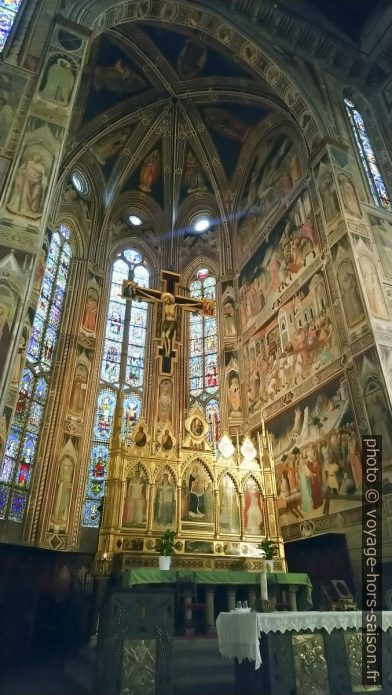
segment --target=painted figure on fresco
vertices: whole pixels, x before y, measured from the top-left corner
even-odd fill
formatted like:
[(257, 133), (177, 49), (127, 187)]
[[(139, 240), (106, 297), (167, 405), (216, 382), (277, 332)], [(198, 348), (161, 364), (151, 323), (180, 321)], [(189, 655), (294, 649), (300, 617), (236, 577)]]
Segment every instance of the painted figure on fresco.
[(359, 257), (359, 262), (367, 296), (372, 314), (379, 319), (388, 320), (389, 316), (389, 312), (382, 291), (381, 285), (378, 276), (377, 269), (372, 259), (367, 255), (361, 254)]
[(161, 156), (158, 149), (154, 149), (145, 159), (142, 164), (140, 174), (140, 180), (139, 189), (144, 192), (149, 193), (151, 192), (153, 186), (159, 178), (161, 171)]
[(344, 206), (346, 211), (352, 215), (357, 217), (361, 217), (361, 211), (359, 205), (357, 196), (354, 187), (352, 183), (346, 174), (340, 173), (338, 177), (339, 184)]
[(162, 449), (165, 451), (170, 451), (173, 447), (173, 441), (171, 436), (168, 430), (166, 429), (163, 433), (161, 440)]
[(224, 337), (236, 337), (237, 333), (235, 322), (235, 313), (234, 302), (230, 297), (224, 302), (223, 311), (224, 333)]
[(193, 41), (187, 38), (179, 53), (177, 64), (178, 73), (182, 79), (189, 79), (199, 74), (203, 69), (205, 65), (207, 57), (207, 49), (205, 45), (201, 43)]
[(238, 417), (242, 415), (241, 395), (239, 374), (236, 372), (230, 372), (228, 378), (228, 407), (229, 418)]
[(171, 417), (172, 397), (172, 393), (173, 387), (172, 383), (170, 379), (165, 379), (160, 382), (159, 391), (158, 416), (158, 420), (163, 422), (166, 421), (170, 421)]
[(58, 476), (56, 495), (51, 519), (51, 523), (57, 527), (65, 528), (68, 517), (70, 501), (71, 501), (72, 485), (74, 470), (74, 462), (71, 457), (67, 455), (62, 458)]
[(202, 423), (201, 419), (196, 417), (192, 420), (191, 427), (191, 431), (195, 437), (199, 437), (203, 435), (204, 429), (203, 423)]
[(119, 94), (129, 94), (140, 91), (146, 87), (146, 82), (136, 73), (130, 68), (130, 65), (120, 58), (111, 66), (97, 66), (94, 71), (93, 83), (94, 87), (97, 91), (104, 89)]
[(89, 288), (85, 306), (83, 320), (81, 330), (84, 334), (94, 337), (96, 336), (96, 328), (99, 296), (97, 291), (92, 288)]
[(187, 151), (183, 177), (183, 182), (186, 187), (189, 194), (197, 191), (203, 191), (207, 190), (202, 169), (196, 157), (191, 150)]
[(214, 129), (219, 134), (226, 138), (235, 140), (241, 143), (244, 143), (249, 133), (250, 127), (244, 124), (240, 119), (223, 109), (209, 107), (204, 109), (204, 113), (208, 126)]
[(1, 285), (0, 288), (0, 358), (1, 360), (0, 364), (4, 364), (7, 356), (11, 340), (11, 332), (16, 301), (16, 299), (6, 285)]
[(175, 487), (168, 473), (164, 473), (156, 488), (156, 493), (154, 505), (154, 520), (156, 524), (167, 527), (172, 525), (175, 520)]
[(351, 328), (363, 320), (366, 316), (353, 265), (350, 259), (347, 258), (342, 261), (337, 270), (337, 277), (343, 303), (348, 326)]
[(107, 161), (120, 152), (123, 146), (124, 146), (130, 131), (121, 129), (107, 134), (91, 146), (90, 150), (102, 166), (106, 165)]
[(67, 105), (70, 103), (75, 80), (75, 70), (67, 59), (63, 57), (55, 57), (53, 63), (48, 67), (46, 77), (45, 84), (40, 93), (46, 99), (60, 104)]
[(331, 173), (327, 172), (320, 177), (319, 188), (322, 201), (325, 218), (327, 223), (331, 222), (339, 213), (339, 206), (333, 177)]
[(69, 409), (71, 413), (79, 417), (83, 415), (85, 403), (88, 378), (88, 370), (84, 365), (80, 364), (76, 366), (74, 378), (71, 390), (70, 402)]
[(41, 216), (46, 189), (48, 185), (48, 172), (42, 155), (38, 152), (36, 148), (32, 149), (27, 148), (17, 172), (7, 207), (11, 212), (29, 217), (35, 219)]
[(147, 506), (147, 480), (144, 472), (140, 467), (136, 467), (131, 476), (127, 481), (126, 493), (123, 514), (123, 525), (143, 526), (146, 520)]
[(388, 278), (392, 278), (392, 224), (388, 219), (369, 214), (369, 219), (374, 240), (376, 245), (383, 270), (384, 275)]
[(239, 504), (238, 494), (233, 480), (230, 475), (225, 475), (220, 482), (219, 490), (220, 512), (219, 518), (220, 532), (225, 533), (233, 533), (238, 534), (240, 531)]
[(142, 448), (146, 445), (147, 441), (147, 436), (142, 425), (141, 425), (135, 435), (134, 441), (137, 447)]
[(5, 145), (7, 139), (13, 122), (14, 116), (14, 110), (5, 97), (0, 95), (0, 146)]
[(262, 508), (262, 503), (260, 491), (255, 480), (251, 478), (248, 481), (245, 490), (244, 500), (245, 506), (245, 534), (256, 535), (264, 534), (264, 518)]

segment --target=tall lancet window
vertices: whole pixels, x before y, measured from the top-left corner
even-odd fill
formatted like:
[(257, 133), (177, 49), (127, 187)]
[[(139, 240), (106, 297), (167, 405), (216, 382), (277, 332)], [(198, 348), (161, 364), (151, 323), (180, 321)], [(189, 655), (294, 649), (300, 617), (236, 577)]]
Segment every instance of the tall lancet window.
[(10, 33), (18, 12), (22, 4), (22, 0), (0, 0), (0, 54), (3, 49), (7, 39)]
[(0, 466), (0, 518), (7, 518), (16, 522), (22, 522), (24, 515), (44, 417), (44, 412), (53, 365), (72, 254), (69, 242), (69, 230), (62, 224), (58, 230), (52, 234), (36, 312), (34, 318), (31, 335), (27, 348), (25, 365), (21, 379), (15, 413), (6, 445), (4, 458)]
[(366, 125), (360, 113), (353, 102), (346, 97), (344, 101), (347, 114), (352, 128), (358, 151), (368, 182), (372, 196), (376, 205), (390, 211), (392, 210), (390, 196), (386, 185), (383, 178), (377, 161)]
[[(218, 346), (217, 321), (215, 317), (205, 317), (196, 313), (190, 315), (189, 322), (189, 396), (190, 406), (197, 402), (202, 408), (209, 425), (209, 438), (212, 445), (218, 439), (220, 418), (219, 399)], [(194, 298), (208, 298), (216, 301), (216, 279), (207, 268), (199, 268), (189, 286), (190, 296)]]
[(121, 293), (123, 280), (132, 280), (141, 286), (149, 287), (149, 273), (141, 254), (136, 249), (127, 249), (119, 254), (113, 264), (109, 302), (100, 379), (100, 385), (94, 422), (88, 474), (86, 497), (83, 510), (82, 525), (89, 527), (98, 527), (100, 522), (102, 497), (103, 497), (109, 456), (109, 449), (113, 426), (113, 419), (119, 390), (124, 391), (124, 429), (139, 418), (141, 412), (147, 330), (148, 305), (144, 302), (133, 301), (129, 302), (121, 297)]

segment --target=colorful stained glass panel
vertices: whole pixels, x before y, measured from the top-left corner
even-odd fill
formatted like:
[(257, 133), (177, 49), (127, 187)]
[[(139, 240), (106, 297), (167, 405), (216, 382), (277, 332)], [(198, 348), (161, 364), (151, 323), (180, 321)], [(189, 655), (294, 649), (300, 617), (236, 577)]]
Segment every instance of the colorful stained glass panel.
[(101, 511), (101, 502), (97, 500), (86, 500), (83, 510), (82, 521), (82, 525), (89, 527), (94, 527), (98, 528), (99, 526)]
[(5, 452), (6, 456), (16, 458), (18, 451), (20, 443), (22, 431), (20, 427), (19, 427), (14, 424), (11, 428), (10, 433), (8, 437)]
[(12, 494), (11, 501), (11, 506), (9, 514), (9, 519), (19, 522), (21, 522), (23, 519), (27, 498), (27, 492), (15, 490)]
[(7, 503), (9, 497), (10, 489), (9, 487), (2, 485), (0, 485), (0, 519), (4, 519), (6, 515)]
[(3, 482), (8, 482), (8, 483), (12, 482), (14, 471), (16, 464), (15, 460), (6, 456), (4, 456), (3, 460), (0, 467), (0, 480)]
[(114, 411), (115, 411), (116, 399), (116, 394), (106, 388), (105, 390), (101, 391), (98, 397), (97, 410), (94, 425), (94, 439), (105, 442), (109, 440), (111, 435)]
[(122, 433), (124, 438), (127, 431), (129, 432), (140, 417), (141, 411), (141, 402), (139, 397), (135, 395), (131, 395), (124, 399), (123, 410), (123, 422)]
[(4, 46), (13, 24), (15, 16), (15, 14), (4, 8), (0, 6), (0, 52)]
[(118, 383), (120, 372), (121, 350), (121, 344), (109, 341), (105, 341), (104, 356), (101, 375), (102, 379), (112, 384)]

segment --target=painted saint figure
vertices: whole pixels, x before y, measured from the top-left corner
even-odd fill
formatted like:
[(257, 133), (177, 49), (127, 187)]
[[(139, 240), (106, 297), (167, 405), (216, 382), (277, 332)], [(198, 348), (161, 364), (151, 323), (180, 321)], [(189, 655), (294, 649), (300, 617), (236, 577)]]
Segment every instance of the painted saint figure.
[(22, 162), (17, 171), (7, 208), (12, 212), (34, 218), (40, 217), (42, 211), (44, 196), (48, 183), (46, 167), (43, 162), (43, 158), (39, 153), (27, 151)]
[(161, 156), (158, 149), (154, 149), (144, 160), (141, 168), (139, 189), (144, 192), (150, 193), (154, 184), (158, 179), (161, 172)]
[(64, 58), (60, 57), (50, 66), (47, 72), (46, 83), (44, 87), (41, 91), (41, 94), (45, 99), (66, 105), (70, 103), (75, 79), (70, 62)]
[(138, 467), (132, 477), (128, 480), (123, 515), (123, 524), (128, 525), (143, 525), (146, 519), (147, 499), (147, 488), (145, 476)]
[(245, 496), (245, 533), (253, 535), (258, 535), (263, 533), (264, 521), (262, 509), (261, 497), (259, 489), (255, 481), (254, 480), (250, 480), (247, 485)]
[(169, 477), (169, 473), (164, 473), (161, 481), (157, 487), (154, 508), (154, 521), (158, 524), (166, 527), (172, 525), (175, 517), (175, 489), (173, 484)]

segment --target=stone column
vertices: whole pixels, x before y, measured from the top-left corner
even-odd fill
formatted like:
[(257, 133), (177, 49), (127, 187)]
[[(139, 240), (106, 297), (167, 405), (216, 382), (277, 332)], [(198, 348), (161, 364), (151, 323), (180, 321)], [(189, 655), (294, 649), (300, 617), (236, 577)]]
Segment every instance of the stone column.
[(289, 598), (289, 607), (290, 611), (292, 611), (296, 612), (297, 610), (297, 602), (296, 595), (298, 587), (295, 585), (289, 585), (288, 600)]
[(186, 636), (193, 636), (195, 631), (193, 622), (192, 601), (192, 587), (185, 587), (183, 595), (184, 621), (184, 631)]
[(256, 603), (257, 597), (257, 593), (256, 589), (252, 586), (250, 585), (248, 588), (248, 605), (250, 608), (254, 608)]
[(207, 634), (215, 634), (216, 632), (215, 624), (214, 603), (214, 598), (215, 586), (211, 585), (207, 585), (206, 588), (205, 598), (206, 602), (206, 630)]
[(235, 586), (231, 585), (227, 586), (226, 590), (227, 600), (227, 611), (234, 610), (236, 606), (236, 593)]

